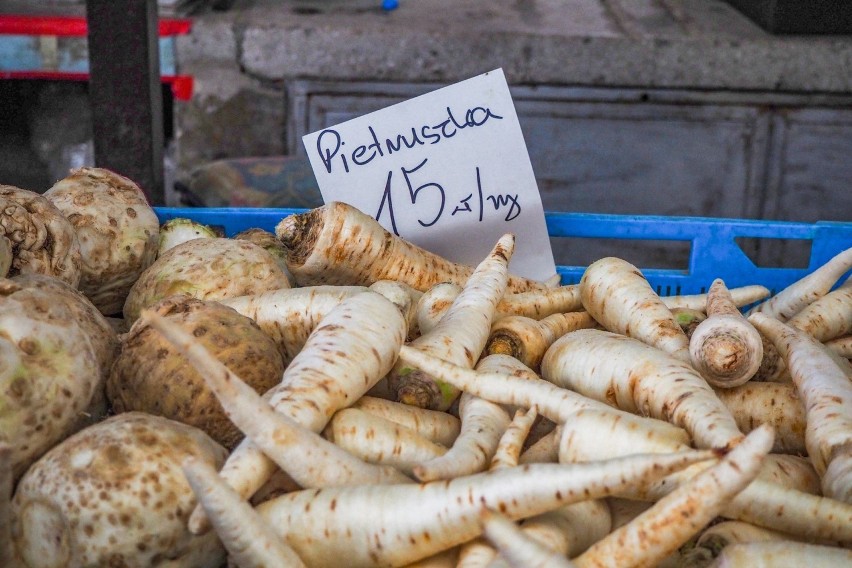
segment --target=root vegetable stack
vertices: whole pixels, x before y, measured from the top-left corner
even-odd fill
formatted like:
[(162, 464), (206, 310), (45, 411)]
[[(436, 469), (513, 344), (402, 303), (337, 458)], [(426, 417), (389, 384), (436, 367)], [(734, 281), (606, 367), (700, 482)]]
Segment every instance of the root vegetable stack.
[(578, 285), (554, 286), (507, 273), (515, 236), (507, 233), (477, 267), (457, 265), (393, 236), (353, 207), (338, 202), (280, 220), (273, 233), (258, 227), (230, 237), (188, 219), (160, 227), (140, 188), (113, 172), (84, 167), (43, 195), (0, 185), (0, 418), (0, 565), (18, 568), (106, 566), (211, 568), (281, 566), (666, 566), (791, 565), (786, 561), (848, 567), (852, 554), (852, 369), (845, 346), (852, 331), (852, 288), (842, 280), (852, 266), (852, 247), (773, 297), (761, 282), (728, 290), (721, 279), (706, 283), (709, 294), (660, 298), (638, 267), (616, 257), (591, 263)]

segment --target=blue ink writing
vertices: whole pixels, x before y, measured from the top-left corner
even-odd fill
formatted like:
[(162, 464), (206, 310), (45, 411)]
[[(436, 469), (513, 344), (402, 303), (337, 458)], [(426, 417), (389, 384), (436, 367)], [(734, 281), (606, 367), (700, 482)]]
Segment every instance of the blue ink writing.
[(375, 159), (421, 146), (438, 144), (443, 140), (452, 138), (465, 129), (482, 127), (490, 120), (503, 120), (502, 116), (497, 114), (488, 107), (476, 106), (468, 109), (464, 112), (463, 119), (458, 118), (449, 105), (446, 109), (446, 118), (436, 123), (416, 126), (386, 138), (382, 142), (372, 126), (367, 127), (371, 143), (358, 145), (350, 152), (344, 151), (345, 141), (337, 130), (332, 128), (321, 131), (316, 139), (316, 151), (327, 173), (331, 174), (335, 168), (342, 168), (344, 173), (350, 173), (351, 167), (367, 165)]

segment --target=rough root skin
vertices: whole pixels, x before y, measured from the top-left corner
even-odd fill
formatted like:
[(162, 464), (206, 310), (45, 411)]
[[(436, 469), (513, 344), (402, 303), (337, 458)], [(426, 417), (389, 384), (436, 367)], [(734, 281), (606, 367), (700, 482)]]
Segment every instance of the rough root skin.
[(294, 266), (301, 266), (311, 254), (324, 225), (324, 216), (321, 209), (314, 209), (307, 212), (290, 216), (282, 220), (275, 229), (275, 234), (281, 242), (284, 248), (288, 264)]

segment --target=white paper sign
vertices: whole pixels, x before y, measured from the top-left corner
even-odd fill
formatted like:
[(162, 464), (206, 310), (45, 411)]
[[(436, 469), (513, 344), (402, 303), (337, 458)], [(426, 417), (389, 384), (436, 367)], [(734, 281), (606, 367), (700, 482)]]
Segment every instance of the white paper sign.
[(512, 231), (516, 236), (516, 246), (509, 269), (512, 273), (543, 281), (556, 273), (538, 189), (511, 95), (501, 68), (302, 137), (324, 200), (346, 202), (377, 219), (387, 230), (448, 259), (474, 266), (483, 260), (501, 235)]

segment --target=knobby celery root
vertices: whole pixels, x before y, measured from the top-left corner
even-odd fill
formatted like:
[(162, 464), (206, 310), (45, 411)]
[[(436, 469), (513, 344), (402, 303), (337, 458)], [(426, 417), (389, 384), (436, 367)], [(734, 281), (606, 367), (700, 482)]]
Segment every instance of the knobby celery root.
[[(742, 308), (748, 305), (766, 298), (771, 295), (771, 291), (763, 285), (747, 285), (729, 289), (734, 303), (738, 308)], [(699, 310), (704, 311), (706, 304), (707, 294), (695, 294), (693, 295), (681, 295), (665, 296), (661, 297), (662, 301), (671, 309), (682, 308)]]
[[(275, 234), (285, 247), (287, 267), (299, 286), (322, 284), (369, 285), (379, 280), (393, 280), (401, 282), (423, 292), (439, 282), (452, 282), (463, 286), (473, 271), (472, 267), (452, 262), (396, 236), (385, 229), (373, 218), (350, 205), (340, 202), (330, 202), (321, 207), (283, 218), (275, 228)], [(524, 291), (546, 288), (546, 284), (512, 275), (508, 283), (508, 290)]]
[(760, 334), (745, 318), (736, 306), (730, 293), (723, 280), (716, 278), (708, 291), (706, 309), (707, 319), (697, 325), (689, 340), (689, 350), (692, 364), (711, 385), (721, 388), (735, 387), (749, 381), (757, 372), (763, 358), (763, 342)]
[(631, 337), (662, 350), (683, 361), (690, 362), (689, 340), (667, 306), (652, 288), (640, 270), (625, 260), (615, 257), (605, 257), (589, 265), (584, 272), (579, 284), (583, 306), (596, 321), (607, 330)]
[(532, 427), (538, 416), (536, 408), (533, 407), (527, 410), (521, 409), (516, 410), (513, 418), (498, 442), (497, 447), (489, 465), (489, 469), (496, 469), (504, 467), (513, 467), (518, 465), (519, 457), (525, 441)]
[(815, 300), (786, 322), (790, 326), (805, 332), (819, 341), (823, 342), (852, 333), (852, 286), (843, 286)]
[[(498, 510), (512, 520), (533, 516), (578, 501), (637, 491), (653, 481), (698, 461), (715, 459), (716, 452), (694, 450), (682, 453), (661, 455), (636, 455), (605, 462), (582, 464), (532, 464), (417, 485), (404, 484), (363, 486), (356, 488), (327, 488), (289, 493), (258, 505), (257, 510), (311, 567), (337, 566), (343, 557), (352, 568), (380, 565), (400, 566), (468, 541), (482, 534), (477, 515), (486, 507)], [(364, 510), (374, 513), (371, 523), (364, 522)]]
[(822, 479), (824, 495), (852, 504), (852, 384), (844, 369), (839, 366), (822, 344), (805, 333), (762, 313), (754, 313), (749, 319), (759, 330), (771, 339), (785, 360), (805, 408), (807, 424), (805, 434), (805, 441), (809, 456)]
[(737, 568), (741, 567), (756, 568), (770, 568), (776, 566), (794, 566), (814, 568), (844, 568), (852, 565), (852, 551), (844, 548), (786, 540), (730, 544), (724, 548), (711, 566), (713, 568)]
[(310, 430), (303, 427), (287, 416), (277, 412), (252, 388), (212, 355), (198, 340), (175, 324), (153, 312), (143, 311), (142, 316), (185, 356), (204, 379), (216, 396), (228, 417), (248, 438), (295, 481), (303, 488), (342, 485), (356, 485), (368, 483), (398, 483), (411, 481), (395, 469), (390, 467), (377, 467), (367, 464)]
[[(513, 234), (507, 233), (498, 240), (487, 257), (480, 263), (468, 279), (462, 291), (436, 326), (410, 343), (411, 347), (430, 353), (452, 362), (472, 368), (478, 360), (485, 346), (495, 313), (496, 306), (506, 289), (508, 274), (508, 265), (514, 251), (515, 239)], [(444, 383), (415, 366), (400, 360), (388, 375), (387, 379), (391, 392), (395, 392), (399, 401), (416, 406), (437, 410), (447, 410), (461, 393), (455, 386)]]
[(510, 416), (501, 406), (465, 392), (461, 397), (459, 407), (461, 426), (460, 434), (446, 453), (442, 456), (414, 465), (413, 475), (420, 481), (431, 481), (439, 479), (449, 479), (486, 470), (497, 449), (501, 437), (510, 423)]
[(0, 277), (5, 278), (8, 274), (11, 268), (14, 259), (12, 245), (11, 241), (4, 235), (0, 235)]
[(698, 447), (730, 448), (741, 440), (743, 436), (730, 412), (707, 383), (690, 365), (659, 349), (633, 338), (602, 330), (585, 329), (569, 333), (554, 342), (543, 358), (541, 369), (542, 377), (559, 386), (572, 389), (589, 397), (626, 411), (670, 422), (687, 430)]
[(447, 451), (447, 447), (429, 440), (411, 429), (381, 417), (353, 408), (338, 410), (323, 431), (323, 436), (337, 446), (368, 463), (391, 466), (407, 475), (411, 475), (412, 469), (416, 464), (444, 455)]
[[(390, 370), (404, 341), (408, 327), (398, 307), (378, 293), (367, 291), (345, 299), (328, 313), (314, 330), (305, 345), (286, 369), (280, 383), (263, 395), (273, 407), (309, 430), (320, 433), (335, 411), (350, 405), (364, 394)], [(244, 440), (230, 455), (219, 474), (243, 497), (248, 498), (266, 482), (275, 471), (275, 465), (250, 441)], [(198, 506), (189, 518), (189, 529), (195, 533), (203, 532), (209, 527), (203, 512)]]
[(758, 382), (750, 381), (740, 386), (728, 389), (718, 389), (715, 394), (730, 410), (741, 430), (747, 433), (760, 424), (770, 424), (776, 432), (774, 452), (806, 454), (805, 439), (806, 419), (804, 406), (793, 383)]
[(745, 315), (749, 316), (756, 313), (760, 313), (783, 322), (794, 316), (806, 306), (830, 291), (837, 282), (852, 266), (852, 247), (839, 253), (808, 275), (796, 281), (768, 299), (750, 309)]
[(490, 334), (483, 355), (498, 354), (506, 354), (516, 358), (533, 370), (538, 369), (545, 352), (554, 341), (568, 332), (597, 326), (597, 322), (585, 311), (553, 314), (538, 320), (524, 316), (508, 316), (500, 318), (492, 324)]
[(460, 433), (461, 423), (458, 417), (446, 412), (424, 409), (385, 399), (365, 395), (353, 403), (351, 407), (380, 417), (411, 429), (430, 440), (448, 447), (452, 445)]
[(745, 488), (758, 474), (766, 455), (770, 452), (773, 442), (773, 433), (770, 427), (762, 426), (751, 433), (736, 447), (719, 461), (665, 496), (633, 520), (613, 531), (573, 560), (579, 568), (610, 566), (619, 568), (654, 565), (676, 550), (722, 512), (726, 504)]
[(251, 505), (246, 502), (229, 486), (221, 480), (214, 468), (202, 461), (189, 457), (184, 460), (182, 466), (191, 488), (210, 519), (214, 529), (228, 552), (232, 561), (241, 568), (267, 568), (271, 567), (292, 568), (301, 568), (306, 566), (295, 552), (267, 526)]
[(511, 566), (535, 568), (571, 568), (576, 566), (563, 555), (547, 548), (542, 544), (526, 535), (515, 522), (498, 513), (485, 509), (480, 515), (480, 520), (484, 537), (496, 547)]

